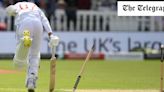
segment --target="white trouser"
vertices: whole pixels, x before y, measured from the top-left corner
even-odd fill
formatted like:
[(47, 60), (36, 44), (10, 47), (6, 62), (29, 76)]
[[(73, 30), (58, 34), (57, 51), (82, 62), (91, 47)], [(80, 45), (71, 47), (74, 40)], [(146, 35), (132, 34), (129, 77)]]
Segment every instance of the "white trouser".
[[(37, 19), (33, 18), (28, 18), (28, 17), (24, 19), (21, 23), (17, 25), (17, 32), (16, 30), (17, 36), (17, 42), (18, 40), (17, 44), (21, 43), (20, 42), (20, 40), (23, 36), (23, 31), (25, 30), (29, 30), (31, 35), (30, 35), (32, 39), (32, 44), (30, 48), (29, 47), (28, 66), (27, 73), (27, 77), (26, 81), (27, 80), (32, 77), (36, 78), (37, 80), (39, 66), (40, 58), (40, 51), (42, 36), (43, 31), (43, 27), (41, 21)], [(26, 82), (27, 84), (27, 81)]]

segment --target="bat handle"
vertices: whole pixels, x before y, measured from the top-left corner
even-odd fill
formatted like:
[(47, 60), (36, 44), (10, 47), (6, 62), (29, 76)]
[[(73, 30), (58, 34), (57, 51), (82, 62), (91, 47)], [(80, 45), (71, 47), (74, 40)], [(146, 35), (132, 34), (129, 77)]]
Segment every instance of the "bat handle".
[(81, 77), (80, 74), (77, 78), (77, 79), (73, 88), (73, 92), (75, 92), (76, 89), (79, 83)]

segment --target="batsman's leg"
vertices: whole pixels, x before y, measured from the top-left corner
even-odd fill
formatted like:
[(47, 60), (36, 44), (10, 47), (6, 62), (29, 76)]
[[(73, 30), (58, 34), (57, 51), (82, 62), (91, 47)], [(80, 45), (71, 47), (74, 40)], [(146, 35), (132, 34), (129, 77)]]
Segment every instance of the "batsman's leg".
[(27, 75), (26, 82), (26, 86), (28, 89), (29, 90), (34, 90), (36, 87), (36, 82), (38, 78), (38, 74), (39, 64), (40, 59), (39, 58), (41, 57), (35, 56), (30, 56), (30, 60), (29, 61)]
[(42, 33), (43, 29), (42, 28), (42, 24), (40, 23), (36, 23), (35, 28), (32, 28), (36, 30), (33, 30), (33, 37), (32, 44), (30, 48), (29, 57), (27, 76), (26, 81), (26, 86), (28, 90), (29, 92), (29, 90), (33, 90), (33, 92), (36, 87), (38, 77), (38, 73), (40, 60), (40, 50), (42, 37)]
[(35, 44), (35, 38), (33, 41), (34, 44), (31, 46), (29, 58), (28, 69), (27, 73), (26, 86), (28, 90), (34, 90), (36, 87), (36, 82), (38, 78), (39, 63), (40, 61), (40, 53), (39, 48), (40, 50), (40, 44), (36, 45), (35, 46), (36, 42)]
[(32, 42), (32, 38), (30, 36), (30, 31), (26, 30), (23, 32), (23, 36), (20, 36), (16, 49), (15, 55), (13, 60), (14, 62), (15, 67), (19, 69), (20, 69), (27, 63), (29, 50), (30, 47)]

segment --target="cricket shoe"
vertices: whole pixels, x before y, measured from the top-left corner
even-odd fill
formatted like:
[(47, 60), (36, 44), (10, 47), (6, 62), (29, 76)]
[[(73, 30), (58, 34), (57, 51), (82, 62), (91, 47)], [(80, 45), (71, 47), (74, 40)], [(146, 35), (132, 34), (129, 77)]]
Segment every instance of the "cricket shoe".
[(26, 87), (28, 88), (28, 92), (34, 92), (34, 90), (36, 87), (36, 79), (34, 78), (29, 78), (27, 81)]
[(23, 34), (23, 38), (24, 46), (26, 47), (30, 47), (32, 43), (32, 38), (30, 38), (30, 32), (27, 30), (25, 30)]

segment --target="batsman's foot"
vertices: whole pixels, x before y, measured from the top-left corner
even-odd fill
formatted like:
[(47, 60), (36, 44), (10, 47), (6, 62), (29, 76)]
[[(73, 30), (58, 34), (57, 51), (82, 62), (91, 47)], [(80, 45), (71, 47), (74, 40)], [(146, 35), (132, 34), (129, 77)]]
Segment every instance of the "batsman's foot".
[(28, 92), (35, 92), (34, 89), (28, 89)]
[[(29, 78), (27, 82), (26, 86), (28, 89), (29, 90), (34, 90), (36, 87), (36, 82), (35, 84), (36, 80), (33, 78)], [(31, 91), (29, 92), (33, 92), (35, 91)]]

